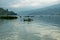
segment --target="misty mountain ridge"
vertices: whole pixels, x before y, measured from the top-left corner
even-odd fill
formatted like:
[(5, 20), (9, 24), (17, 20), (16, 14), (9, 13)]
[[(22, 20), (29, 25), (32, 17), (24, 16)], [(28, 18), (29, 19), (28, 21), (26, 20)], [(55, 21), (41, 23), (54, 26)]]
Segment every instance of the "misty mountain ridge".
[(60, 4), (58, 4), (44, 8), (41, 8), (34, 10), (29, 11), (29, 14), (27, 15), (60, 15)]

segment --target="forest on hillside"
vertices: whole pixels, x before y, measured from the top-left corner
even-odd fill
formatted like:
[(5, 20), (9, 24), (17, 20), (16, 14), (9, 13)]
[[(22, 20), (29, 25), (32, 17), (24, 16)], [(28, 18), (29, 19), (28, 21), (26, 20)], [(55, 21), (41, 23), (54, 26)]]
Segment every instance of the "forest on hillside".
[(18, 14), (12, 11), (8, 11), (8, 9), (4, 10), (6, 9), (0, 8), (0, 15), (16, 15)]

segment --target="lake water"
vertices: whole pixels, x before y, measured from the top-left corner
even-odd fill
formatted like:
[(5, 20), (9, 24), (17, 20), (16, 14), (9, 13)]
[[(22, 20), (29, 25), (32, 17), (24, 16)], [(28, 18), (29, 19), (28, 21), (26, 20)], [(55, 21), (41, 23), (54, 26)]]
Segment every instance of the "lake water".
[(45, 17), (41, 16), (36, 16), (31, 18), (34, 20), (30, 22), (27, 21), (25, 22), (24, 23), (23, 18), (21, 18), (10, 20), (4, 19), (0, 19), (0, 40), (60, 40), (60, 16), (43, 16)]

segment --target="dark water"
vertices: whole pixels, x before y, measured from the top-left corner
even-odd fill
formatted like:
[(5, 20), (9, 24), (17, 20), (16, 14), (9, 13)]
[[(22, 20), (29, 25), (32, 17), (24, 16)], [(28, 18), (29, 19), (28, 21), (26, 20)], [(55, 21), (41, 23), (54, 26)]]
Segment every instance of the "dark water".
[(28, 22), (25, 22), (21, 19), (23, 18), (20, 18), (12, 20), (0, 19), (0, 40), (60, 40), (60, 16), (49, 16), (51, 17), (47, 16), (43, 16), (45, 17), (40, 16), (36, 16), (32, 18), (34, 20), (30, 22), (26, 21)]

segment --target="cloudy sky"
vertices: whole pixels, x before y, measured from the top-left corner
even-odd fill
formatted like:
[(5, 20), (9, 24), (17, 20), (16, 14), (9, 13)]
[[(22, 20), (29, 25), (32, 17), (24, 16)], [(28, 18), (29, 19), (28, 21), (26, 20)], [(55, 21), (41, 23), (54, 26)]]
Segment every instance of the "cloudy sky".
[(59, 2), (59, 0), (0, 0), (0, 7), (4, 7), (8, 8), (7, 7), (11, 8), (15, 8), (28, 7), (32, 7), (43, 6), (55, 4)]

